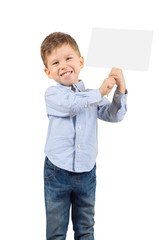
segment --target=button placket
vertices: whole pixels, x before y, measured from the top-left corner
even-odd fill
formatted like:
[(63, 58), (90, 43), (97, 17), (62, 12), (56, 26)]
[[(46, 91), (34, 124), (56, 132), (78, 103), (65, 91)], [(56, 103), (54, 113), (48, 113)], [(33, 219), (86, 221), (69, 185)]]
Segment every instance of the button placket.
[(81, 122), (80, 115), (78, 116), (77, 114), (76, 119), (76, 142), (77, 150), (79, 151), (81, 147), (82, 132), (81, 130), (82, 128)]
[(80, 125), (77, 123), (78, 128), (77, 133), (77, 147), (79, 150), (81, 146), (80, 145), (81, 131), (82, 128), (81, 125)]
[(82, 151), (83, 133), (83, 127), (84, 129), (83, 120), (83, 115), (85, 115), (85, 111), (84, 111), (80, 114), (76, 115), (76, 119), (75, 130), (76, 133), (75, 138), (75, 156), (74, 165), (74, 169), (78, 169), (80, 165)]

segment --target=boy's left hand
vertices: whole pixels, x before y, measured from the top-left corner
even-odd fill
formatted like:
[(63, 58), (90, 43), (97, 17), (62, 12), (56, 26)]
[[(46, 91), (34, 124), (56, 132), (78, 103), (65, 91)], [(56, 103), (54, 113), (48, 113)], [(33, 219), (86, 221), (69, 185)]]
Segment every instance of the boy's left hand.
[(116, 81), (117, 86), (118, 90), (125, 94), (126, 90), (126, 86), (125, 81), (123, 74), (122, 69), (116, 68), (112, 68), (109, 74), (109, 77), (113, 77)]

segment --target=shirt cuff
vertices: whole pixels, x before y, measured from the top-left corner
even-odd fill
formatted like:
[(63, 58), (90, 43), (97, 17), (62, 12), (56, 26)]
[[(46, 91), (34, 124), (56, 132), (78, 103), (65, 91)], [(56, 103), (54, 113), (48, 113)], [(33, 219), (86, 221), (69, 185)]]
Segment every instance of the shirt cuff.
[(125, 94), (121, 92), (121, 91), (116, 88), (115, 92), (114, 93), (113, 99), (115, 103), (122, 103), (120, 102), (125, 103), (127, 102), (127, 97), (128, 93), (127, 88)]

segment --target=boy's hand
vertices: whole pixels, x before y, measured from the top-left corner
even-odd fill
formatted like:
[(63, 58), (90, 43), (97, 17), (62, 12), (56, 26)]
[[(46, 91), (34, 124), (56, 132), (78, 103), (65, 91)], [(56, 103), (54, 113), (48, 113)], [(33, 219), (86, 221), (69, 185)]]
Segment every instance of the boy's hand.
[(103, 96), (107, 94), (107, 97), (109, 93), (112, 89), (116, 83), (116, 81), (114, 77), (110, 77), (105, 79), (104, 80), (100, 88), (99, 89), (102, 97)]
[(120, 91), (125, 94), (126, 90), (126, 86), (123, 74), (122, 69), (116, 68), (112, 68), (110, 72), (109, 77), (113, 77), (116, 81), (117, 86), (119, 91)]

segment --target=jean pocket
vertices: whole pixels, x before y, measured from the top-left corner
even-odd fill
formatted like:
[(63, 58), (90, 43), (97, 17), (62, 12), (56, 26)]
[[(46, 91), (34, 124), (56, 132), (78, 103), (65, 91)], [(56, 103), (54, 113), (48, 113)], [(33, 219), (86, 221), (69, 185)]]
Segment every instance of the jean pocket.
[(56, 166), (53, 165), (47, 157), (45, 158), (44, 171), (44, 178), (45, 180), (49, 179), (53, 177), (57, 174), (57, 170)]
[(96, 163), (95, 165), (91, 171), (89, 173), (92, 178), (96, 178)]

